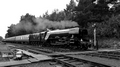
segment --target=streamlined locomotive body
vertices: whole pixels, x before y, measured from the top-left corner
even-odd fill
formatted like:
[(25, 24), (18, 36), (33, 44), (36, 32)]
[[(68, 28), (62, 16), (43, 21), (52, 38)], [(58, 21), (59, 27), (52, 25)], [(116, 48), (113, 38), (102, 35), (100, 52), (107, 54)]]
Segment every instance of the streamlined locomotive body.
[(48, 31), (46, 34), (45, 39), (44, 37), (45, 41), (45, 44), (43, 45), (50, 46), (55, 45), (53, 46), (57, 45), (55, 46), (61, 45), (65, 47), (76, 48), (85, 49), (85, 50), (89, 48), (87, 47), (91, 47), (93, 45), (89, 39), (88, 38), (88, 31), (85, 29), (81, 29), (78, 27), (74, 28), (73, 28), (61, 30)]

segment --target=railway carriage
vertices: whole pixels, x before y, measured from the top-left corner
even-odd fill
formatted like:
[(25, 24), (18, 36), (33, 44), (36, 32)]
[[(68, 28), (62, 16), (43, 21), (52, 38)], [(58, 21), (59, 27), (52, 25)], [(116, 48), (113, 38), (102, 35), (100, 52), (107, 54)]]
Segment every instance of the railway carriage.
[(5, 42), (9, 42), (14, 43), (16, 38), (17, 37), (11, 37), (4, 39)]
[(39, 45), (41, 41), (40, 33), (33, 33), (35, 34), (30, 34), (29, 37), (29, 44), (34, 45)]
[(15, 42), (23, 44), (28, 44), (29, 42), (29, 34), (26, 35), (16, 36)]

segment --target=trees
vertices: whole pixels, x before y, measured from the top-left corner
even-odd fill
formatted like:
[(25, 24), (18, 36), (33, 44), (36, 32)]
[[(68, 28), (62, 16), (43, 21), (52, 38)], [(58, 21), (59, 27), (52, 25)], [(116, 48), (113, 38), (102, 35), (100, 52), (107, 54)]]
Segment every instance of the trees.
[[(120, 35), (119, 31), (120, 27), (119, 29), (119, 20), (118, 18), (120, 17), (119, 15), (120, 11), (119, 7), (120, 9), (120, 2), (117, 0), (79, 0), (78, 3), (77, 7), (74, 9), (75, 14), (76, 13), (75, 15), (75, 19), (72, 19), (77, 22), (78, 22), (79, 25), (83, 27), (89, 28), (93, 28), (91, 27), (90, 27), (93, 23), (97, 23), (97, 33), (99, 36), (108, 37), (119, 37), (119, 33)], [(93, 29), (89, 30), (92, 31), (92, 30)]]
[(49, 15), (48, 12), (45, 13), (42, 18), (49, 19), (47, 20), (54, 21), (60, 21), (65, 20), (65, 18), (66, 16), (64, 11), (60, 11), (60, 12), (57, 10), (55, 10), (52, 12), (53, 13)]
[(96, 22), (98, 23), (106, 21), (108, 21), (110, 17), (111, 19), (112, 15), (116, 15), (119, 14), (120, 8), (119, 10), (120, 2), (119, 4), (118, 0), (80, 0), (78, 1), (78, 5), (75, 4), (77, 3), (73, 0), (71, 0), (69, 4), (67, 4), (65, 9), (63, 10), (65, 11), (62, 11), (54, 10), (52, 14), (50, 14), (50, 15), (46, 12), (43, 18), (50, 19), (48, 20), (55, 21), (70, 20), (78, 22), (78, 24), (82, 27), (88, 27), (88, 23), (95, 22), (96, 24)]
[(78, 22), (80, 26), (81, 25), (83, 27), (87, 27), (87, 24), (90, 22), (101, 22), (105, 20), (103, 19), (101, 19), (109, 13), (108, 7), (109, 8), (106, 3), (102, 2), (101, 4), (101, 1), (95, 4), (93, 0), (80, 0), (78, 4), (78, 5), (75, 10), (77, 14), (76, 13), (76, 17), (74, 21)]
[(20, 22), (22, 23), (23, 22), (29, 22), (33, 24), (34, 25), (36, 25), (35, 20), (34, 22), (35, 16), (31, 15), (28, 13), (24, 16), (21, 16)]
[(75, 13), (75, 17), (74, 21), (79, 22), (77, 23), (83, 27), (88, 27), (87, 24), (91, 22), (103, 22), (109, 20), (109, 19), (111, 16), (119, 13), (119, 9), (118, 8), (119, 2), (116, 1), (118, 0), (79, 0), (77, 7), (74, 9), (74, 11), (76, 14)]
[(8, 27), (7, 34), (6, 33), (5, 38), (13, 36), (15, 36), (13, 32), (15, 25), (14, 24), (10, 24), (12, 25)]
[(66, 15), (65, 19), (68, 20), (73, 20), (75, 18), (75, 14), (76, 2), (73, 0), (71, 0), (69, 4), (66, 5), (66, 9), (64, 9), (65, 15)]
[(76, 6), (76, 4), (74, 0), (71, 0), (69, 4), (67, 4), (65, 9), (62, 11), (58, 11), (58, 9), (55, 9), (49, 16), (48, 12), (45, 12), (44, 16), (43, 14), (43, 18), (50, 19), (48, 20), (54, 21), (58, 21), (69, 20), (73, 20), (75, 16), (74, 14), (75, 14), (74, 10)]

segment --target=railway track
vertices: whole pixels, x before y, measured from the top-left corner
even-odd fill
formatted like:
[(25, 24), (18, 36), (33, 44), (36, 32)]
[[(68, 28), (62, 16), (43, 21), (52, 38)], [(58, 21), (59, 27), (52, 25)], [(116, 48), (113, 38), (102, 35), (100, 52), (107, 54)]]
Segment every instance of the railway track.
[[(82, 52), (84, 50), (73, 50), (64, 48), (54, 47), (42, 47), (34, 46), (24, 45), (18, 44), (12, 44), (17, 47), (16, 48), (24, 49), (25, 50), (29, 50), (31, 52), (37, 53), (35, 54), (40, 53), (44, 53), (48, 54), (55, 53), (61, 53), (65, 52), (63, 53), (74, 52)], [(35, 52), (35, 51), (36, 51), (37, 52)]]
[(34, 49), (39, 50), (43, 51), (42, 50), (52, 53), (55, 52), (72, 52), (81, 51), (79, 50), (73, 50), (65, 48), (53, 47), (41, 47), (32, 46), (28, 46), (26, 47), (33, 48), (34, 47)]
[(23, 45), (22, 46), (18, 44), (14, 44), (12, 47), (10, 44), (9, 48), (14, 50), (15, 49), (22, 49), (30, 52), (36, 54), (48, 54), (53, 52), (48, 49), (39, 49), (31, 46)]
[[(120, 59), (120, 52), (114, 51), (97, 51), (99, 52), (95, 51), (97, 52), (88, 53), (84, 52), (86, 53), (82, 52), (84, 53), (72, 54), (71, 55), (69, 54), (64, 55), (60, 54), (53, 54), (49, 55), (50, 53), (54, 53), (52, 52), (46, 52), (45, 50), (46, 56), (47, 54), (52, 57), (53, 57), (56, 62), (65, 65), (63, 66), (74, 67), (82, 67), (80, 66), (87, 67), (115, 67), (113, 66), (118, 67), (119, 67), (118, 63), (119, 65), (120, 63), (118, 62)], [(35, 49), (31, 49), (36, 51), (32, 51), (34, 52), (38, 51), (39, 52), (41, 52), (37, 50)], [(102, 61), (100, 60), (102, 57), (103, 60)], [(88, 57), (90, 58), (87, 59), (85, 58)], [(84, 57), (85, 55), (86, 57)], [(115, 61), (116, 59), (117, 61)], [(96, 58), (97, 57), (99, 58)], [(109, 60), (106, 60), (107, 59)], [(112, 63), (113, 62), (115, 63)]]
[(110, 67), (110, 66), (103, 64), (98, 63), (94, 63), (90, 61), (85, 61), (87, 60), (77, 58), (64, 55), (54, 55), (56, 56), (52, 56), (55, 60), (55, 62), (62, 64), (66, 67)]
[(92, 53), (88, 53), (84, 54), (86, 53), (82, 54), (78, 54), (80, 55), (83, 55), (95, 57), (105, 58), (109, 59), (120, 60), (120, 52), (116, 51), (102, 51), (100, 52)]
[(83, 59), (87, 61), (90, 61), (94, 63), (98, 63), (104, 65), (106, 65), (110, 67), (120, 67), (120, 52), (118, 51), (100, 51), (96, 52), (90, 53), (85, 53), (73, 54), (75, 55), (71, 54), (66, 55), (72, 57), (76, 58)]
[[(43, 48), (40, 49), (38, 48), (27, 46), (20, 46), (20, 48), (27, 50), (30, 52), (37, 54), (43, 54), (48, 55), (54, 58), (55, 62), (60, 63), (64, 65), (66, 66), (64, 67), (82, 67), (80, 66), (87, 67), (119, 67), (120, 65), (120, 61), (119, 63), (120, 57), (120, 52), (116, 51), (100, 51), (92, 52), (88, 53), (90, 52), (85, 53), (87, 52), (83, 53), (85, 52), (74, 54), (55, 54), (55, 52), (49, 49)], [(49, 55), (50, 54), (52, 55)]]
[(26, 46), (27, 49), (31, 49), (34, 50), (45, 53), (52, 53), (54, 52), (48, 49), (41, 49), (37, 48), (33, 47), (35, 48)]

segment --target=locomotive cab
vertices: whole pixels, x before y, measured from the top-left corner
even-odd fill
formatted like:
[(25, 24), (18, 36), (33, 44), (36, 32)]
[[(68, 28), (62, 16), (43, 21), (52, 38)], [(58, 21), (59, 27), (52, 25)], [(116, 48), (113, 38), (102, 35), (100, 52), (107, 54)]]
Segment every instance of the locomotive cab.
[(41, 32), (40, 35), (41, 41), (40, 41), (43, 45), (45, 41), (45, 37), (47, 33), (47, 31), (43, 32)]

